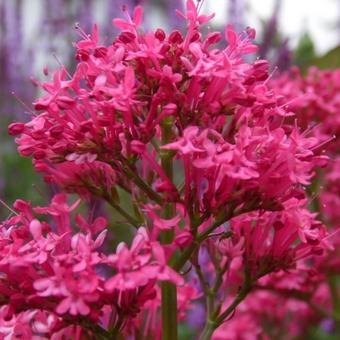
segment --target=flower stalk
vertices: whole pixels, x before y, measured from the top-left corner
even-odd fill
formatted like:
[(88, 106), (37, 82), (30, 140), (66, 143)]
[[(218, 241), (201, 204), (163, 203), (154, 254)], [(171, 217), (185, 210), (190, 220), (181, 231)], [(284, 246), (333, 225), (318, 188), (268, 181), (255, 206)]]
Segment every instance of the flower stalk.
[[(177, 289), (175, 284), (166, 281), (161, 283), (161, 299), (162, 321), (162, 340), (177, 340), (178, 336), (177, 323), (178, 323), (177, 316)], [(172, 153), (166, 150), (161, 150), (160, 153), (161, 161), (161, 165), (167, 177), (172, 181), (173, 179), (173, 168)], [(162, 139), (161, 141), (163, 145), (167, 144), (171, 141), (172, 135), (172, 129), (173, 121), (172, 117), (166, 117), (162, 123)], [(173, 230), (165, 230), (167, 231), (162, 231), (160, 236), (162, 244), (171, 244), (174, 234)], [(164, 207), (163, 216), (166, 220), (172, 218), (174, 214), (174, 207), (173, 203), (167, 202)]]
[(200, 340), (210, 340), (215, 330), (234, 312), (236, 308), (246, 297), (251, 290), (252, 285), (251, 284), (251, 279), (249, 273), (245, 272), (245, 281), (242, 287), (237, 295), (233, 301), (224, 311), (220, 313), (220, 309), (219, 307), (211, 313), (207, 315), (207, 321), (205, 326), (200, 336)]

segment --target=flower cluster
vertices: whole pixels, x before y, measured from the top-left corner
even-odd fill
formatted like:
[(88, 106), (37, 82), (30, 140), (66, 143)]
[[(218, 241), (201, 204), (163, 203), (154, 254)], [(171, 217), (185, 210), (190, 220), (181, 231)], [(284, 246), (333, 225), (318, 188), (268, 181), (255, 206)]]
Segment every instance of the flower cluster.
[[(224, 30), (225, 48), (214, 47), (223, 39), (219, 32), (201, 33), (200, 27), (214, 17), (202, 15), (192, 0), (187, 0), (186, 13), (179, 13), (187, 22), (186, 34), (175, 30), (168, 34), (161, 29), (145, 33), (141, 28), (143, 9), (137, 6), (131, 18), (125, 8), (125, 19), (114, 19), (112, 23), (122, 31), (108, 46), (101, 44), (97, 27), (88, 35), (76, 27), (83, 39), (75, 44), (77, 67), (72, 75), (63, 67), (54, 73), (52, 81), (40, 85), (46, 94), (34, 103), (36, 112), (30, 121), (10, 124), (9, 133), (17, 136), (18, 150), (23, 157), (32, 156), (35, 169), (44, 174), (47, 182), (55, 184), (64, 191), (78, 194), (85, 201), (92, 197), (105, 200), (135, 230), (130, 246), (121, 242), (113, 252), (110, 239), (117, 236), (101, 217), (89, 222), (78, 214), (73, 224), (70, 215), (80, 201), (68, 207), (65, 194), (58, 194), (47, 208), (32, 208), (25, 201), (17, 201), (14, 206), (19, 213), (2, 224), (0, 231), (0, 275), (3, 315), (0, 326), (11, 334), (20, 326), (30, 334), (57, 337), (60, 331), (67, 337), (82, 336), (112, 338), (120, 334), (137, 338), (142, 333), (154, 338), (176, 339), (177, 329), (176, 320), (190, 317), (190, 299), (205, 303), (207, 320), (201, 339), (218, 338), (228, 324), (224, 324), (242, 300), (255, 295), (260, 280), (291, 270), (299, 277), (301, 261), (319, 256), (328, 248), (326, 228), (309, 209), (305, 186), (310, 185), (317, 168), (327, 165), (327, 157), (319, 152), (324, 138), (293, 122), (295, 113), (285, 107), (291, 99), (275, 92), (270, 85), (267, 60), (247, 62), (245, 56), (256, 52), (255, 31), (250, 28), (238, 36), (230, 25)], [(46, 214), (52, 221), (43, 222), (36, 214)], [(243, 313), (242, 319), (245, 323), (250, 316)], [(23, 280), (20, 274), (24, 269), (27, 274)], [(32, 325), (38, 325), (44, 330), (40, 332)]]
[[(57, 194), (49, 206), (32, 208), (29, 203), (18, 199), (13, 206), (18, 213), (3, 223), (0, 228), (1, 234), (0, 287), (3, 316), (4, 321), (11, 319), (6, 325), (8, 334), (15, 331), (20, 319), (27, 320), (27, 328), (34, 318), (34, 323), (47, 324), (43, 331), (32, 329), (30, 332), (51, 335), (59, 329), (63, 328), (67, 330), (69, 325), (77, 325), (79, 318), (83, 318), (84, 326), (88, 322), (98, 323), (106, 312), (113, 318), (120, 318), (122, 313), (126, 318), (133, 317), (146, 301), (156, 295), (155, 284), (160, 280), (166, 280), (181, 285), (183, 279), (166, 264), (163, 250), (156, 241), (151, 242), (144, 228), (138, 230), (130, 247), (123, 243), (119, 244), (115, 253), (108, 255), (100, 250), (108, 232), (105, 219), (99, 217), (90, 224), (80, 215), (76, 215), (74, 226), (69, 216), (79, 203), (79, 199), (69, 207), (64, 194)], [(53, 220), (49, 223), (37, 218), (37, 214), (50, 216)], [(134, 300), (133, 307), (129, 304)], [(43, 305), (43, 311), (39, 310)], [(87, 330), (91, 333), (91, 328)]]

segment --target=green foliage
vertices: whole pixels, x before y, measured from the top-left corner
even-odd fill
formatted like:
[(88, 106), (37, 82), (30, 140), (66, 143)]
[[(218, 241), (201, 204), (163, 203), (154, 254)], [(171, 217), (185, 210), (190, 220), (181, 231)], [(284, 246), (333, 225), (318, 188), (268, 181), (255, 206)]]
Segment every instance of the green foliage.
[(313, 64), (319, 68), (322, 69), (332, 69), (339, 68), (340, 66), (340, 46), (337, 46), (324, 55), (320, 57), (314, 59)]
[(334, 48), (325, 54), (321, 56), (316, 55), (314, 43), (310, 35), (306, 31), (300, 39), (297, 47), (294, 54), (294, 64), (300, 68), (303, 73), (311, 66), (315, 66), (321, 69), (334, 69), (340, 67), (340, 45)]
[[(10, 150), (3, 149), (0, 151), (2, 163), (2, 173), (4, 184), (2, 195), (6, 203), (7, 203), (10, 207), (17, 198), (22, 198), (31, 202), (35, 205), (44, 205), (48, 193), (45, 185), (39, 176), (35, 173), (31, 163), (31, 159), (20, 157), (15, 149), (10, 148)], [(1, 206), (0, 209), (0, 217), (4, 218), (8, 216), (9, 212), (5, 207)]]
[(304, 72), (313, 64), (313, 60), (316, 58), (315, 49), (314, 43), (310, 35), (306, 32), (301, 36), (297, 47), (294, 54), (294, 64), (296, 65)]

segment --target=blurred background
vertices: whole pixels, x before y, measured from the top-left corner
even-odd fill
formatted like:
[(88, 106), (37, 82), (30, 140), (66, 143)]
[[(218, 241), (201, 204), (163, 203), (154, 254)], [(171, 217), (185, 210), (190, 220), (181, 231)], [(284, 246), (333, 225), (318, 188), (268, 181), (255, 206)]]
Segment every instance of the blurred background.
[[(145, 31), (159, 26), (166, 27), (168, 31), (174, 28), (181, 30), (184, 22), (175, 14), (175, 8), (183, 10), (184, 1), (179, 0), (0, 0), (0, 170), (0, 198), (3, 203), (0, 207), (0, 217), (5, 218), (9, 212), (4, 203), (11, 205), (16, 198), (21, 197), (38, 204), (46, 200), (50, 189), (46, 188), (39, 177), (33, 172), (30, 160), (18, 156), (13, 138), (7, 137), (7, 124), (17, 120), (24, 121), (29, 119), (32, 101), (40, 94), (35, 84), (44, 78), (43, 70), (45, 66), (51, 70), (59, 68), (60, 64), (66, 64), (71, 74), (75, 64), (73, 42), (79, 39), (74, 27), (77, 21), (85, 32), (90, 32), (92, 23), (97, 22), (101, 29), (101, 39), (103, 43), (111, 43), (116, 32), (111, 23), (111, 18), (122, 16), (122, 6), (127, 5), (130, 10), (137, 4), (145, 5)], [(259, 56), (269, 59), (273, 66), (278, 66), (282, 71), (286, 70), (292, 65), (297, 65), (305, 71), (309, 65), (315, 64), (322, 68), (331, 68), (340, 66), (340, 0), (222, 0), (205, 0), (201, 10), (206, 13), (216, 12), (216, 16), (208, 30), (223, 29), (227, 22), (233, 24), (236, 30), (240, 32), (249, 25), (257, 30), (257, 41), (259, 45)]]

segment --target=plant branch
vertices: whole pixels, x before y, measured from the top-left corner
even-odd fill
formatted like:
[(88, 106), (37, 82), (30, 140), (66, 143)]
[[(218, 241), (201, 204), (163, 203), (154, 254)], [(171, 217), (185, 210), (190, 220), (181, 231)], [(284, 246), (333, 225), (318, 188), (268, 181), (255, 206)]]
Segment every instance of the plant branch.
[(138, 221), (122, 208), (121, 206), (109, 201), (107, 202), (122, 216), (134, 227), (137, 229), (139, 228), (140, 224)]
[(134, 169), (132, 169), (130, 165), (126, 159), (123, 159), (123, 164), (122, 169), (126, 176), (136, 184), (148, 197), (160, 205), (162, 205), (163, 204), (163, 200), (161, 196), (157, 193), (142, 179)]
[[(212, 336), (214, 331), (220, 326), (231, 313), (233, 313), (237, 306), (243, 301), (250, 291), (252, 287), (250, 274), (246, 269), (245, 274), (245, 280), (243, 285), (239, 292), (231, 304), (220, 314), (219, 313), (220, 306), (212, 313), (208, 315), (208, 319), (204, 329), (201, 335), (200, 340), (210, 340)], [(221, 274), (225, 270), (226, 266), (222, 269)]]
[(230, 220), (233, 216), (232, 209), (230, 209), (228, 213), (225, 213), (216, 219), (205, 231), (200, 234), (198, 234), (191, 244), (191, 245), (187, 247), (184, 251), (174, 262), (173, 268), (178, 271), (179, 271), (190, 258), (192, 254), (209, 235), (212, 232), (222, 224)]
[[(161, 300), (162, 322), (162, 340), (177, 340), (178, 336), (177, 329), (178, 318), (177, 303), (177, 287), (172, 283), (166, 281), (161, 283)], [(173, 179), (173, 154), (165, 150), (159, 150), (161, 161), (161, 165), (165, 173), (171, 182)], [(162, 128), (162, 145), (167, 144), (171, 141), (172, 135), (172, 126), (173, 124), (172, 117), (166, 117), (161, 124)], [(162, 244), (168, 244), (172, 242), (174, 235), (174, 231), (171, 230), (161, 232), (160, 237)], [(174, 217), (174, 204), (169, 202), (164, 205), (163, 217), (167, 219)], [(171, 265), (171, 261), (170, 259), (169, 265)]]

